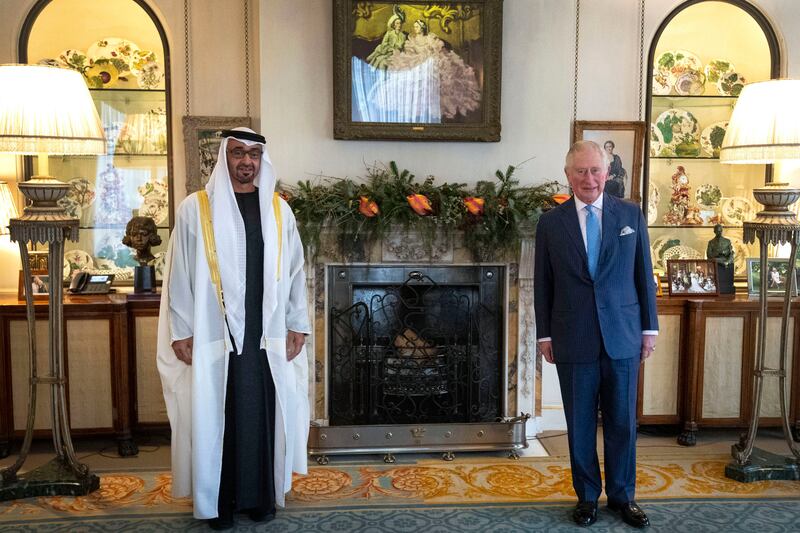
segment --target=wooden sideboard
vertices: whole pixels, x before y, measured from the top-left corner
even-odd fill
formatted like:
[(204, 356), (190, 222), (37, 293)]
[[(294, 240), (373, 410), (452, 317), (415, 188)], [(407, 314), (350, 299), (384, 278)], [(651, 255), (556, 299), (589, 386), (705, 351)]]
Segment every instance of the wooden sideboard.
[[(677, 441), (684, 445), (695, 445), (697, 429), (704, 427), (747, 427), (752, 413), (756, 334), (759, 318), (759, 303), (757, 298), (743, 295), (710, 298), (662, 297), (658, 301), (660, 331), (656, 352), (642, 367), (638, 410), (639, 424), (678, 424), (682, 429)], [(800, 299), (795, 299), (791, 305), (787, 340), (790, 352), (787, 370), (787, 377), (790, 393), (788, 401), (790, 420), (796, 438), (800, 438), (800, 322), (797, 318), (800, 311)], [(770, 298), (768, 305), (766, 365), (771, 368), (778, 368), (782, 298)], [(766, 377), (764, 383), (760, 413), (760, 427), (781, 426), (778, 378)]]
[[(746, 427), (751, 414), (752, 378), (759, 307), (757, 299), (741, 295), (734, 297), (696, 298), (661, 297), (658, 302), (660, 331), (656, 352), (641, 368), (638, 414), (641, 425), (669, 424), (681, 427), (680, 444), (693, 445), (700, 427)], [(134, 455), (138, 451), (132, 435), (138, 432), (169, 427), (156, 365), (155, 346), (160, 295), (113, 294), (101, 296), (66, 296), (64, 308), (65, 354), (71, 427), (74, 435), (114, 435), (121, 455)], [(25, 305), (12, 296), (0, 296), (0, 458), (9, 454), (11, 441), (24, 435), (27, 412), (28, 350)], [(792, 302), (789, 340), (790, 420), (796, 436), (800, 436), (800, 306), (800, 298)], [(766, 378), (761, 410), (761, 426), (780, 426), (780, 409), (777, 378)], [(769, 301), (767, 364), (777, 368), (781, 299), (775, 298)], [(47, 371), (47, 302), (37, 302), (37, 355), (40, 374)], [(36, 436), (49, 436), (50, 418), (48, 394), (37, 394)]]
[[(159, 295), (110, 294), (93, 296), (64, 296), (64, 344), (65, 370), (68, 378), (67, 401), (73, 435), (112, 435), (117, 439), (119, 455), (127, 456), (139, 453), (131, 434), (135, 429), (155, 425), (166, 426), (167, 420), (160, 383), (155, 364), (155, 338), (159, 301)], [(15, 296), (0, 296), (0, 458), (9, 455), (11, 439), (23, 436), (27, 419), (28, 341), (25, 305)], [(38, 372), (43, 375), (49, 371), (47, 301), (36, 302), (36, 339)], [(40, 387), (37, 396), (35, 436), (50, 436), (50, 398), (46, 388)]]

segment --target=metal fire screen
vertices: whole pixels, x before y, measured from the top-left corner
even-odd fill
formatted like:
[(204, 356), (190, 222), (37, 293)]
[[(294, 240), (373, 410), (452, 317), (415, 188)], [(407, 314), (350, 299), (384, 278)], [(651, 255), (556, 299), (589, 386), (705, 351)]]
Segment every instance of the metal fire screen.
[(496, 421), (503, 413), (504, 266), (381, 266), (329, 266), (329, 418), (331, 426), (393, 424), (466, 423)]

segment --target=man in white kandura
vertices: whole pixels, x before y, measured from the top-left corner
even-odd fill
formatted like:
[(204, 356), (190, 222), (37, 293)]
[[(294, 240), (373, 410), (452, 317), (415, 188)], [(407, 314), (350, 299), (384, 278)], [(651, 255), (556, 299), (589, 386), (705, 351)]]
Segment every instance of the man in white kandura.
[(274, 518), (275, 506), (284, 506), (284, 494), (291, 489), (292, 472), (307, 473), (306, 448), (309, 424), (308, 373), (304, 334), (310, 334), (306, 297), (303, 249), (290, 207), (274, 192), (276, 180), (263, 137), (249, 129), (238, 128), (224, 132), (216, 165), (205, 190), (189, 195), (180, 205), (167, 254), (159, 321), (157, 360), (172, 431), (173, 495), (193, 497), (195, 518), (208, 520), (212, 529), (226, 529), (234, 526), (234, 512), (246, 512), (254, 522)]

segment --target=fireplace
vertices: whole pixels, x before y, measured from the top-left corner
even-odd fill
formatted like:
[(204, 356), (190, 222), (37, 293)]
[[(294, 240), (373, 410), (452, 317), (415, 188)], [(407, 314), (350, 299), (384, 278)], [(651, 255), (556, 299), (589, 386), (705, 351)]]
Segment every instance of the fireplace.
[(330, 453), (386, 453), (385, 460), (393, 462), (392, 451), (445, 451), (445, 458), (452, 458), (454, 450), (509, 449), (516, 457), (516, 450), (525, 446), (524, 417), (504, 419), (506, 393), (506, 266), (498, 265), (327, 265), (327, 406), (329, 426), (311, 429), (310, 450), (322, 464)]
[(502, 304), (504, 268), (497, 266), (412, 267), (408, 266), (331, 266), (329, 270), (330, 309), (329, 313), (330, 383), (329, 409), (331, 425), (478, 422), (495, 420), (502, 413), (501, 379), (504, 327)]

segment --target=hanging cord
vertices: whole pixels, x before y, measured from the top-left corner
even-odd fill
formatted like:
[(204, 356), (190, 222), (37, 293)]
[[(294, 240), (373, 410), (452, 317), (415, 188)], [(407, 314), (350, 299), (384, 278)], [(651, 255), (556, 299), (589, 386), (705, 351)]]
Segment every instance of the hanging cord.
[(576, 0), (575, 36), (575, 46), (574, 69), (573, 107), (573, 111), (572, 120), (574, 124), (577, 118), (578, 90), (578, 78), (579, 56), (579, 38), (580, 16), (580, 0)]
[(645, 72), (644, 71), (644, 55), (645, 21), (645, 4), (646, 0), (641, 0), (640, 5), (640, 29), (639, 37), (640, 35), (639, 49), (639, 102), (638, 117), (641, 122), (643, 119), (643, 103), (644, 93), (643, 89)]
[(245, 57), (245, 89), (246, 115), (249, 119), (251, 115), (250, 108), (250, 63), (249, 40), (249, 0), (244, 0), (244, 35)]
[(184, 22), (185, 74), (185, 115), (190, 117), (191, 113), (190, 86), (190, 27), (189, 4), (189, 0), (184, 0)]

